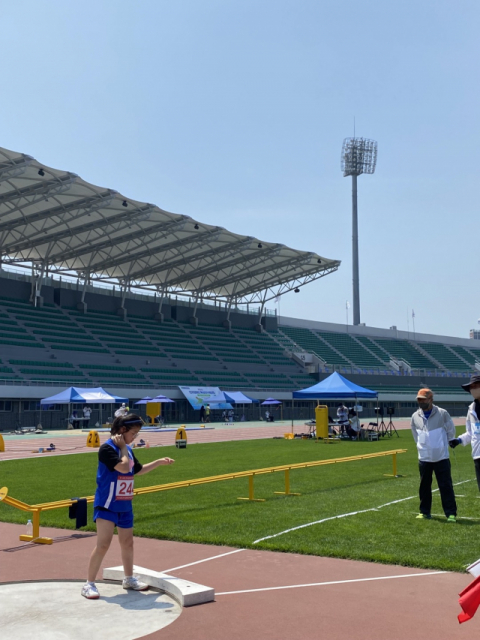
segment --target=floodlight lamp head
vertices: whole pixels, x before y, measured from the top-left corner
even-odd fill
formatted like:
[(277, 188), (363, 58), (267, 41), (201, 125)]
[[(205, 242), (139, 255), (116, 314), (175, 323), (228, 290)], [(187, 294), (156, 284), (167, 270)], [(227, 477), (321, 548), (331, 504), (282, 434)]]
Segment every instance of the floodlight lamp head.
[(377, 141), (356, 137), (344, 139), (342, 150), (342, 156), (341, 167), (345, 177), (352, 175), (358, 176), (363, 173), (373, 174), (376, 166), (377, 152)]

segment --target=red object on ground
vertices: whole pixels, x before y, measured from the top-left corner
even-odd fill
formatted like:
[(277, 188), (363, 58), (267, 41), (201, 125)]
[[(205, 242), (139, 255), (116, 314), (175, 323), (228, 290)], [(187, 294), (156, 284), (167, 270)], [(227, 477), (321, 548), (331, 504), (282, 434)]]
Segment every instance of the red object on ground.
[(474, 581), (467, 586), (459, 595), (459, 603), (463, 611), (463, 613), (458, 614), (458, 620), (460, 624), (469, 620), (474, 616), (480, 604), (480, 577), (477, 577)]

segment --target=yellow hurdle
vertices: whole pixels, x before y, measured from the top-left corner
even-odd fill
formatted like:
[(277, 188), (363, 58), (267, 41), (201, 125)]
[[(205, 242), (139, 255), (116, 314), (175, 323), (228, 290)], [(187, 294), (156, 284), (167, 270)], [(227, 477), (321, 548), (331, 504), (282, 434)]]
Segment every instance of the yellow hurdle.
[[(249, 485), (248, 497), (241, 497), (237, 499), (259, 502), (266, 501), (254, 497), (254, 476), (283, 471), (285, 476), (285, 491), (274, 493), (292, 496), (301, 494), (290, 492), (290, 470), (299, 469), (364, 460), (388, 456), (392, 456), (393, 466), (393, 477), (402, 477), (397, 474), (397, 454), (404, 453), (408, 450), (400, 449), (347, 457), (296, 463), (260, 469), (243, 471), (158, 485), (134, 489), (133, 495), (137, 496), (156, 492), (189, 487), (216, 482), (247, 477)], [(20, 510), (32, 513), (33, 536), (21, 535), (20, 540), (43, 544), (51, 544), (53, 539), (40, 537), (40, 513), (44, 511), (69, 507), (78, 501), (69, 499), (33, 505), (29, 505), (9, 496), (7, 487), (2, 487), (0, 491), (0, 501)], [(85, 498), (88, 503), (93, 503), (94, 495)]]

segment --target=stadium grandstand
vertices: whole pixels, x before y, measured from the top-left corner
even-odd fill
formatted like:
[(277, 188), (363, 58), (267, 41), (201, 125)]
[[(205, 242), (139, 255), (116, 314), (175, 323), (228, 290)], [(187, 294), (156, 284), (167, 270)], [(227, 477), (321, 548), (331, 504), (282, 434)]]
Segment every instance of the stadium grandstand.
[[(1, 247), (0, 296), (0, 431), (44, 422), (48, 428), (65, 427), (65, 408), (59, 406), (40, 413), (39, 401), (70, 386), (101, 387), (116, 395), (129, 398), (131, 404), (143, 397), (164, 394), (176, 401), (167, 411), (172, 421), (199, 421), (178, 386), (210, 386), (241, 391), (258, 400), (273, 396), (282, 401), (284, 419), (312, 417), (312, 402), (292, 401), (292, 391), (310, 386), (335, 371), (379, 393), (379, 401), (395, 407), (395, 415), (410, 415), (418, 388), (430, 385), (439, 401), (454, 415), (464, 415), (469, 396), (460, 387), (473, 370), (480, 370), (480, 340), (405, 333), (362, 326), (353, 327), (291, 318), (279, 318), (266, 307), (269, 301), (338, 270), (340, 261), (241, 235), (128, 198), (112, 190), (91, 185), (74, 174), (47, 167), (27, 155), (0, 149), (0, 229)], [(245, 410), (247, 418), (258, 417), (258, 405)], [(375, 403), (365, 403), (365, 410), (373, 414)], [(91, 420), (99, 419), (95, 409)]]

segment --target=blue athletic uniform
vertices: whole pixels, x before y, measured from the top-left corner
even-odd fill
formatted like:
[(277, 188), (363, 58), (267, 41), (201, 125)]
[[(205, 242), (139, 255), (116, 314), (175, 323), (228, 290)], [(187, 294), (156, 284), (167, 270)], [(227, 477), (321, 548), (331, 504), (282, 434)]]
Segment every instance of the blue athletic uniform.
[(127, 473), (117, 472), (114, 467), (121, 461), (121, 450), (110, 439), (99, 448), (99, 461), (97, 473), (97, 488), (94, 503), (94, 522), (98, 518), (109, 520), (119, 527), (124, 528), (133, 528), (133, 513), (132, 504), (134, 480), (134, 475), (141, 470), (142, 466), (135, 457), (131, 448), (127, 445), (129, 460), (129, 469)]

